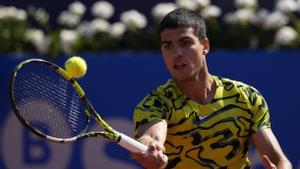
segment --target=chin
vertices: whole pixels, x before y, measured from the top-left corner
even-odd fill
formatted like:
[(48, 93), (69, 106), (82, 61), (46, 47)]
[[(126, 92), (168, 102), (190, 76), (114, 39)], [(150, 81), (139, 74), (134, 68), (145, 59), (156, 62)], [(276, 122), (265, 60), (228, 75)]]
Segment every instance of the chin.
[(186, 76), (173, 76), (171, 77), (175, 80), (173, 81), (180, 82), (188, 82), (198, 79), (194, 76), (189, 75), (191, 76), (184, 75)]
[(179, 82), (191, 81), (190, 80), (190, 78), (186, 77), (177, 77), (179, 76), (175, 77), (173, 76), (174, 81)]

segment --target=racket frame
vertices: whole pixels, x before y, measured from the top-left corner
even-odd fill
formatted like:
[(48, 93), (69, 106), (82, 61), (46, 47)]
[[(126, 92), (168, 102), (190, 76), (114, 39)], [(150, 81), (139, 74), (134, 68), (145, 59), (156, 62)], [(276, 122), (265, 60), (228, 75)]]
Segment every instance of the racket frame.
[[(114, 130), (111, 126), (109, 126), (95, 110), (87, 98), (83, 90), (79, 84), (66, 72), (58, 66), (50, 62), (40, 59), (29, 59), (24, 61), (23, 61), (17, 65), (13, 71), (11, 79), (9, 85), (9, 93), (11, 105), (14, 112), (19, 121), (27, 128), (36, 135), (42, 138), (52, 142), (61, 143), (69, 143), (88, 137), (102, 137), (106, 138), (115, 142), (124, 148), (132, 152), (136, 152), (142, 153), (147, 151), (148, 147), (133, 139), (124, 134)], [(20, 113), (15, 102), (14, 93), (14, 84), (15, 78), (18, 74), (18, 72), (25, 64), (45, 64), (58, 73), (68, 81), (74, 88), (78, 94), (81, 100), (84, 104), (85, 110), (87, 117), (87, 124), (85, 128), (79, 135), (69, 138), (59, 138), (46, 135), (40, 131), (32, 127), (30, 123), (23, 118)], [(93, 117), (104, 130), (105, 131), (93, 132), (87, 132), (90, 125), (90, 119), (91, 115)]]

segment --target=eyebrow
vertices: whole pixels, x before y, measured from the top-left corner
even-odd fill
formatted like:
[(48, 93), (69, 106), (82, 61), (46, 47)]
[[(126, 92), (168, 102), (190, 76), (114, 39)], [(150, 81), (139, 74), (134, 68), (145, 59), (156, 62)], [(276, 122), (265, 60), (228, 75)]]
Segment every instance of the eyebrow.
[(160, 44), (171, 43), (171, 41), (161, 41)]
[(178, 41), (182, 41), (188, 39), (188, 40), (192, 39), (192, 38), (188, 36), (184, 36), (180, 38), (179, 37)]
[[(177, 40), (175, 41), (182, 41), (188, 39), (188, 40), (191, 39), (189, 36), (184, 36), (182, 37), (181, 37)], [(160, 42), (161, 45), (166, 43), (170, 43), (173, 41), (167, 40), (163, 41)]]

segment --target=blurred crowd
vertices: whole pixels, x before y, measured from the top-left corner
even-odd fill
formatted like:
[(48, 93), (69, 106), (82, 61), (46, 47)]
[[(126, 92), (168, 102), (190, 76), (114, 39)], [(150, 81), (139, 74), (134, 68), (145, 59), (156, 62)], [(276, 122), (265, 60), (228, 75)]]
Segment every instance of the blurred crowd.
[[(60, 54), (71, 54), (82, 51), (137, 50), (159, 50), (159, 45), (156, 30), (158, 23), (165, 14), (177, 8), (185, 8), (198, 12), (206, 21), (208, 34), (212, 47), (216, 49), (226, 49), (233, 50), (237, 49), (258, 50), (268, 50), (291, 49), (300, 47), (300, 0), (274, 0), (273, 9), (267, 9), (260, 6), (258, 0), (234, 0), (234, 10), (230, 11), (222, 10), (222, 6), (215, 5), (209, 0), (176, 0), (173, 2), (162, 2), (157, 4), (152, 7), (150, 18), (137, 9), (131, 9), (123, 12), (118, 16), (119, 20), (111, 22), (110, 18), (115, 15), (115, 7), (108, 1), (97, 1), (89, 8), (83, 3), (79, 1), (75, 1), (69, 4), (68, 8), (61, 12), (56, 20), (59, 27), (53, 28), (50, 23), (51, 12), (47, 11), (43, 8), (31, 4), (23, 9), (17, 8), (13, 6), (0, 6), (0, 53), (15, 52), (19, 53), (26, 52), (36, 52), (40, 54), (54, 57)], [(85, 17), (88, 12), (93, 18)]]

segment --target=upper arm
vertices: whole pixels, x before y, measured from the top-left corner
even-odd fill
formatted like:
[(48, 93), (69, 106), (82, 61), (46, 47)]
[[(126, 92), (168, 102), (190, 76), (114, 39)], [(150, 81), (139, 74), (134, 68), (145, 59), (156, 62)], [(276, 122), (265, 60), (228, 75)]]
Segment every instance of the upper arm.
[(269, 110), (267, 103), (264, 98), (258, 90), (251, 86), (248, 86), (244, 88), (244, 92), (247, 98), (248, 103), (252, 114), (251, 121), (252, 121), (250, 129), (252, 134), (260, 131), (263, 129), (272, 127), (271, 126)]
[(257, 151), (262, 155), (267, 155), (271, 161), (277, 165), (276, 163), (278, 163), (281, 161), (288, 161), (281, 148), (278, 141), (270, 128), (266, 128), (259, 131), (258, 131), (252, 135), (252, 139)]
[(156, 92), (157, 93), (152, 93), (146, 96), (136, 107), (133, 114), (133, 119), (135, 127), (135, 137), (139, 138), (139, 137), (145, 133), (147, 128), (147, 133), (152, 133), (153, 130), (157, 128), (163, 129), (167, 128), (166, 125), (166, 120), (167, 120), (170, 109), (168, 105), (164, 99)]
[(166, 122), (168, 111), (169, 113), (169, 108), (165, 101), (158, 95), (152, 93), (144, 98), (142, 102), (139, 103), (135, 109), (133, 118), (135, 126), (135, 137), (141, 142), (146, 145), (148, 145), (153, 141), (158, 143), (162, 146), (164, 143), (166, 139), (167, 131), (167, 122)]

